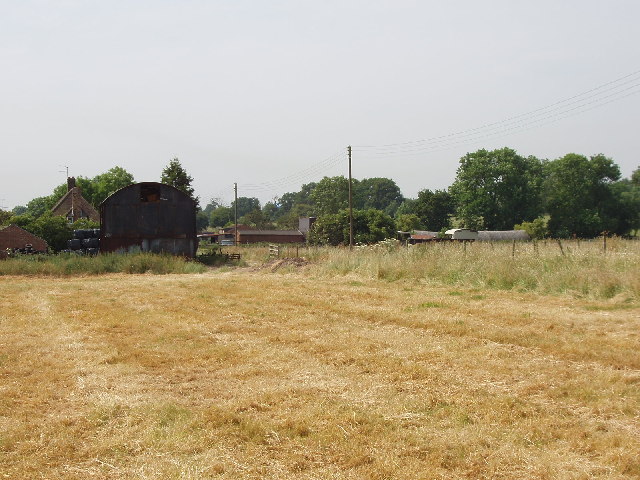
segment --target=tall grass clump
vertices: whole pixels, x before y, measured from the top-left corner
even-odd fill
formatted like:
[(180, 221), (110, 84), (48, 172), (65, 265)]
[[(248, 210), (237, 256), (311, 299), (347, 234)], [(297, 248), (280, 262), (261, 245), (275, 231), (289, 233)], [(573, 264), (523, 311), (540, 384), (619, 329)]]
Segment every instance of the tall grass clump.
[(90, 275), (97, 275), (111, 273), (121, 273), (138, 274), (149, 273), (154, 274), (185, 273), (201, 273), (208, 269), (204, 265), (179, 257), (147, 253), (126, 254), (107, 253), (94, 256), (81, 256), (73, 254), (65, 254), (42, 256), (21, 256), (0, 261), (0, 275), (34, 275), (57, 276)]
[(481, 243), (436, 242), (412, 246), (398, 246), (394, 248), (373, 246), (353, 249), (327, 249), (319, 267), (320, 271), (326, 274), (341, 274), (356, 273), (383, 280), (394, 281), (403, 279), (429, 281), (466, 287), (539, 292), (547, 294), (568, 294), (608, 299), (619, 295), (636, 300), (640, 298), (640, 242), (620, 239), (609, 239), (606, 251), (600, 241), (581, 241), (522, 243), (513, 244), (509, 242)]

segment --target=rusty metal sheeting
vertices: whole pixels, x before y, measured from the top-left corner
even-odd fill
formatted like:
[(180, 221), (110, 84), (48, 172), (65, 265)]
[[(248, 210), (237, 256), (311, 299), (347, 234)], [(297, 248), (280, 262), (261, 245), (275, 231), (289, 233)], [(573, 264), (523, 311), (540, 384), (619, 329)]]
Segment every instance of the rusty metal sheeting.
[(144, 182), (122, 188), (106, 199), (100, 206), (101, 228), (100, 251), (105, 252), (133, 252), (138, 251), (160, 253), (166, 253), (193, 258), (197, 250), (196, 213), (195, 202), (183, 192), (171, 186), (153, 182)]

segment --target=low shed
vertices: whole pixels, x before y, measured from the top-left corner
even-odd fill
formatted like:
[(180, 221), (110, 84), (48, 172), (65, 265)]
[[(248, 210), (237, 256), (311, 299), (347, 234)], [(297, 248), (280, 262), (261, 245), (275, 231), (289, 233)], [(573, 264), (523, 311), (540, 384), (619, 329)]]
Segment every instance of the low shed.
[(0, 227), (0, 251), (23, 249), (30, 249), (36, 252), (47, 252), (48, 248), (47, 242), (41, 238), (14, 224), (8, 226)]
[(185, 193), (172, 186), (154, 182), (145, 182), (127, 186), (119, 190), (107, 198), (100, 206), (101, 229), (100, 240), (100, 252), (131, 252), (138, 251), (158, 253), (165, 253), (194, 258), (197, 248), (196, 213), (195, 202)]

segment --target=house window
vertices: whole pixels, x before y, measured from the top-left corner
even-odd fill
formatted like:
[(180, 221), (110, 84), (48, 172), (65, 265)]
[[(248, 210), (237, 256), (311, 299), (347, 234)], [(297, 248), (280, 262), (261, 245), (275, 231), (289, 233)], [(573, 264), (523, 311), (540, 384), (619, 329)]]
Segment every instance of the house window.
[(160, 200), (160, 190), (158, 186), (152, 185), (142, 185), (140, 189), (140, 202), (156, 202)]

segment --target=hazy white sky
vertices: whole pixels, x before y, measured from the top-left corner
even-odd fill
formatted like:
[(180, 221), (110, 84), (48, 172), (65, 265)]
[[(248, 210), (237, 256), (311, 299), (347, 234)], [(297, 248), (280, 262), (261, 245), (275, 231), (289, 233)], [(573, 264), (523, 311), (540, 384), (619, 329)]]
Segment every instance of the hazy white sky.
[(103, 1), (81, 0), (0, 0), (0, 156), (0, 206), (8, 209), (49, 193), (66, 178), (62, 166), (69, 166), (70, 175), (92, 177), (118, 165), (132, 173), (137, 181), (157, 181), (170, 159), (177, 156), (190, 175), (204, 206), (213, 197), (232, 200), (234, 181), (239, 184), (239, 196), (257, 196), (263, 202), (325, 176), (347, 175), (346, 146), (353, 145), (353, 173), (356, 178), (383, 176), (395, 179), (405, 196), (414, 197), (420, 189), (446, 188), (453, 181), (459, 158), (470, 151), (511, 146), (521, 154), (553, 159), (570, 152), (609, 155), (619, 164), (626, 178), (639, 166), (640, 48), (640, 3), (636, 0), (499, 0), (419, 1), (189, 0)]

